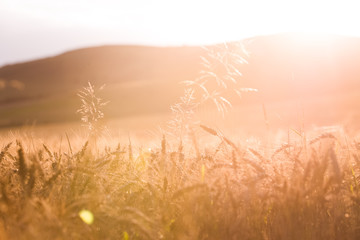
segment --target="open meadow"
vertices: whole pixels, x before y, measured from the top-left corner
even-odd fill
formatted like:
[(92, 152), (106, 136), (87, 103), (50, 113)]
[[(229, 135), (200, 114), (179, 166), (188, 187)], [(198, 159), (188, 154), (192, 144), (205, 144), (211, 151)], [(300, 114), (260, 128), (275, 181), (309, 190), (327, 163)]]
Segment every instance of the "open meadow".
[(167, 1), (163, 0), (90, 0), (0, 0), (0, 240), (360, 240), (360, 16), (358, 1), (278, 0)]
[[(82, 124), (78, 122), (60, 123), (56, 121), (40, 124), (6, 127), (1, 130), (0, 172), (0, 239), (250, 239), (274, 240), (339, 239), (360, 239), (360, 155), (358, 91), (305, 95), (300, 91), (301, 98), (276, 98), (265, 102), (266, 92), (262, 95), (261, 88), (236, 88), (236, 80), (240, 73), (231, 61), (225, 62), (216, 55), (210, 55), (206, 63), (209, 68), (212, 60), (223, 66), (219, 71), (210, 68), (200, 76), (207, 76), (207, 82), (202, 77), (185, 83), (185, 92), (168, 108), (172, 111), (115, 118), (106, 118), (107, 108), (120, 108), (126, 103), (106, 102), (112, 95), (104, 94), (102, 100), (98, 95), (102, 91), (90, 83), (79, 89), (79, 95), (72, 98), (77, 100), (78, 111), (71, 111), (75, 118), (82, 119)], [(235, 84), (230, 89), (244, 95), (241, 103), (231, 107), (232, 92), (228, 92), (227, 84)], [(222, 50), (218, 54), (230, 54), (229, 59), (235, 62), (243, 59), (233, 51), (227, 52)], [(51, 119), (58, 115), (50, 115), (40, 106), (29, 108), (29, 112), (43, 111)], [(9, 119), (24, 115), (23, 111), (12, 110), (15, 115), (7, 110)], [(54, 110), (58, 105), (41, 100)]]
[[(360, 142), (355, 132), (350, 132), (340, 126), (314, 128), (306, 131), (301, 128), (278, 131), (267, 130), (263, 121), (262, 136), (255, 128), (237, 129), (239, 135), (232, 129), (215, 129), (196, 123), (188, 134), (174, 136), (153, 127), (154, 131), (140, 130), (131, 132), (121, 131), (119, 126), (111, 122), (108, 130), (100, 136), (91, 135), (91, 130), (75, 124), (23, 128), (3, 131), (1, 135), (0, 172), (0, 239), (360, 239), (360, 188), (359, 184), (360, 166)], [(148, 119), (155, 127), (158, 119)], [(257, 135), (248, 134), (253, 130)], [(124, 120), (120, 125), (127, 126)]]

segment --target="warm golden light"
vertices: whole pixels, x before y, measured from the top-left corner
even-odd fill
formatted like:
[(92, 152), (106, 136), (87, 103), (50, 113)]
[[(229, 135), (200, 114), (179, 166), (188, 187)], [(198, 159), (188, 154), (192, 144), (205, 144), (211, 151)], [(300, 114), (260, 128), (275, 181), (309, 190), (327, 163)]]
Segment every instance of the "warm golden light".
[(87, 210), (84, 209), (79, 212), (79, 216), (83, 221), (84, 222), (89, 225), (91, 225), (94, 221), (94, 216), (92, 212), (88, 210)]
[(129, 0), (125, 1), (113, 0), (0, 0), (0, 239), (124, 239), (265, 239), (278, 240), (337, 239), (360, 240), (360, 34), (360, 16), (356, 2), (347, 1), (229, 0), (218, 1), (206, 0)]
[[(142, 0), (122, 2), (113, 0), (101, 1), (63, 1), (59, 2), (40, 0), (31, 1), (17, 0), (3, 0), (0, 12), (2, 35), (0, 42), (3, 48), (0, 65), (4, 62), (23, 58), (31, 58), (31, 51), (34, 57), (81, 46), (117, 43), (156, 45), (208, 44), (241, 39), (255, 36), (287, 32), (326, 33), (354, 36), (360, 36), (358, 25), (360, 17), (357, 11), (358, 5), (356, 1), (293, 1), (279, 0), (269, 1), (265, 0), (243, 1), (230, 0), (224, 1), (192, 1), (188, 0), (178, 1), (167, 1), (163, 0), (149, 1)], [(37, 46), (37, 52), (26, 49), (24, 43), (15, 45), (12, 36), (16, 36), (20, 39), (25, 37), (32, 45), (32, 49)], [(64, 36), (72, 36), (71, 41)]]

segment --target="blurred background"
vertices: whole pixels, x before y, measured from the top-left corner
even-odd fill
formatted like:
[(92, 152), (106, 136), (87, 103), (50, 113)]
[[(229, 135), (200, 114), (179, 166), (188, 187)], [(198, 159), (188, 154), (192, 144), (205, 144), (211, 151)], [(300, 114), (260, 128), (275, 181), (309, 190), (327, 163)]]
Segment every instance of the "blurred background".
[[(200, 107), (198, 114), (200, 121), (214, 127), (233, 129), (254, 133), (269, 128), (273, 129), (327, 126), (341, 126), (351, 129), (358, 129), (360, 90), (360, 30), (357, 25), (360, 21), (355, 1), (183, 1), (111, 1), (48, 1), (2, 0), (0, 6), (0, 124), (2, 129), (27, 125), (42, 125), (71, 123), (79, 124), (81, 116), (75, 113), (81, 104), (77, 94), (89, 81), (97, 87), (106, 86), (99, 96), (109, 103), (104, 110), (107, 121), (115, 126), (130, 129), (153, 127), (167, 120), (171, 114), (170, 106), (177, 102), (184, 92), (185, 85), (178, 82), (199, 79), (204, 68), (202, 57), (208, 58), (208, 52), (203, 46), (209, 49), (226, 41), (231, 51), (246, 59), (247, 64), (242, 64), (238, 70), (243, 74), (236, 79), (238, 86), (258, 89), (258, 92), (244, 93), (241, 98), (227, 95), (233, 106), (232, 110), (224, 116), (217, 113), (215, 106), (210, 104)], [(241, 41), (243, 48), (230, 47), (237, 41)]]

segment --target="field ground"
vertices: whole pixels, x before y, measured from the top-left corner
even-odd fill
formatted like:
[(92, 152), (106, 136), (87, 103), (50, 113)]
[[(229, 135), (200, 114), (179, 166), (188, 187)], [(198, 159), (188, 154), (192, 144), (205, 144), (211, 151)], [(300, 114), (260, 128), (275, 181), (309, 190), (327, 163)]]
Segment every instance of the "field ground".
[[(146, 112), (142, 115), (136, 114), (128, 107), (128, 114), (120, 118), (105, 118), (102, 125), (108, 127), (97, 134), (77, 122), (27, 125), (23, 127), (3, 128), (0, 132), (0, 239), (229, 239), (293, 240), (322, 239), (360, 239), (360, 154), (358, 93), (322, 95), (268, 102), (263, 94), (244, 96), (244, 103), (236, 104), (223, 118), (213, 106), (204, 105), (193, 115), (181, 134), (168, 126), (173, 114), (165, 111)], [(7, 113), (12, 119), (21, 118), (20, 114), (32, 114), (45, 109), (46, 101), (25, 113), (13, 110)], [(120, 112), (125, 103), (112, 102), (110, 108)], [(53, 109), (52, 119), (66, 113)], [(69, 98), (69, 105), (75, 106), (75, 99)], [(74, 109), (72, 118), (80, 117)]]
[[(186, 106), (175, 119), (168, 106), (177, 102), (184, 90), (174, 80), (168, 81), (173, 75), (184, 81), (183, 63), (192, 66), (189, 76), (197, 72), (195, 63), (200, 50), (187, 48), (188, 57), (180, 58), (183, 64), (175, 64), (182, 49), (173, 49), (158, 58), (159, 50), (148, 48), (141, 59), (140, 71), (133, 67), (138, 63), (137, 48), (120, 48), (106, 47), (75, 51), (51, 58), (1, 68), (4, 81), (16, 76), (23, 81), (32, 76), (33, 85), (19, 93), (14, 103), (11, 90), (1, 100), (0, 141), (0, 239), (126, 239), (245, 239), (277, 240), (360, 239), (360, 117), (357, 67), (352, 64), (350, 70), (343, 59), (357, 63), (353, 49), (334, 51), (334, 58), (330, 61), (325, 51), (310, 59), (317, 46), (305, 52), (298, 48), (292, 51), (282, 50), (280, 56), (264, 41), (257, 53), (259, 58), (245, 70), (244, 76), (259, 89), (258, 93), (244, 94), (240, 101), (229, 98), (233, 106), (223, 117), (212, 105), (201, 104), (194, 114), (188, 114)], [(81, 114), (75, 114), (81, 103), (75, 93), (91, 75), (101, 83), (110, 83), (103, 93), (103, 98), (110, 101), (103, 111), (106, 117), (91, 129), (80, 125)], [(37, 86), (50, 85), (49, 76), (54, 76), (59, 88), (42, 90)], [(123, 73), (136, 73), (132, 81), (117, 81), (132, 76), (112, 74), (111, 68)], [(315, 71), (308, 71), (320, 60), (327, 63)], [(299, 79), (289, 82), (289, 77), (295, 70)], [(38, 79), (35, 73), (40, 69), (47, 69)], [(173, 57), (173, 62), (164, 62), (168, 53)], [(175, 120), (175, 128), (170, 128), (169, 120)], [(151, 77), (147, 83), (143, 81), (149, 72)], [(67, 84), (60, 88), (62, 79), (67, 79)], [(95, 116), (100, 110), (95, 108), (90, 117)], [(131, 58), (132, 65), (121, 65)], [(96, 106), (93, 101), (85, 107)], [(88, 66), (100, 66), (97, 70)], [(174, 70), (165, 66), (177, 66)], [(273, 60), (273, 56), (278, 56), (278, 61)], [(117, 70), (119, 64), (125, 68)], [(132, 53), (122, 55), (126, 50)], [(314, 81), (321, 75), (321, 81)]]
[[(306, 100), (302, 99), (296, 99), (284, 101), (261, 103), (259, 95), (245, 96), (244, 103), (236, 104), (223, 118), (212, 105), (200, 107), (194, 119), (198, 129), (200, 124), (214, 128), (237, 143), (243, 142), (249, 139), (256, 139), (261, 142), (268, 141), (270, 136), (278, 138), (270, 140), (276, 145), (289, 141), (288, 137), (296, 139), (299, 132), (303, 131), (311, 138), (324, 132), (340, 133), (351, 138), (358, 137), (360, 126), (358, 121), (360, 113), (356, 106), (359, 96), (356, 92), (352, 94), (313, 97)], [(164, 134), (168, 136), (168, 124), (173, 116), (169, 111), (161, 113), (149, 113), (130, 115), (119, 118), (104, 119), (103, 124), (108, 128), (103, 134), (104, 144), (128, 144), (130, 139), (135, 146), (142, 146), (149, 145), (149, 147), (157, 146)], [(66, 136), (70, 139), (72, 144), (82, 144), (86, 141), (88, 134), (87, 128), (77, 121), (66, 123), (32, 124), (21, 127), (1, 128), (0, 133), (4, 145), (9, 140), (14, 141), (19, 138), (33, 138), (33, 141), (53, 142), (58, 147), (67, 145)], [(197, 130), (198, 137), (207, 136), (201, 130)], [(110, 102), (110, 111), (118, 104)], [(74, 114), (74, 109), (72, 118), (80, 118), (80, 114)], [(69, 100), (74, 105), (74, 100)], [(166, 137), (171, 139), (171, 135)], [(40, 105), (39, 109), (44, 108)], [(52, 102), (49, 106), (53, 106)]]

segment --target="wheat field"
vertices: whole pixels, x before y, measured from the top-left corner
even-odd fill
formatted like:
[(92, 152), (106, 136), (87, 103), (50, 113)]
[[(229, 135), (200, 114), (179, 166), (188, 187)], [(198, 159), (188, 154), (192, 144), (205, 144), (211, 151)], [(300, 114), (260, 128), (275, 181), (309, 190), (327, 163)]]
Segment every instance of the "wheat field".
[[(205, 104), (213, 103), (223, 120), (231, 109), (231, 103), (227, 98), (229, 91), (239, 95), (258, 90), (250, 88), (238, 88), (236, 80), (241, 74), (238, 70), (239, 65), (246, 63), (245, 59), (231, 52), (227, 56), (210, 49), (209, 59), (204, 59), (205, 70), (199, 79), (185, 82), (185, 92), (178, 102), (171, 106), (172, 116), (166, 127), (150, 141), (135, 139), (128, 135), (121, 139), (108, 137), (114, 129), (105, 128), (103, 108), (108, 104), (97, 96), (98, 89), (89, 83), (78, 95), (82, 104), (78, 112), (85, 126), (84, 135), (67, 132), (53, 133), (43, 137), (37, 137), (22, 130), (2, 134), (0, 158), (0, 239), (212, 239), (306, 240), (311, 239), (360, 239), (360, 143), (356, 134), (340, 127), (333, 129), (322, 128), (312, 131), (290, 128), (279, 133), (270, 132), (264, 106), (264, 128), (262, 140), (240, 136), (224, 134), (223, 130), (206, 124), (196, 117), (198, 109)], [(215, 62), (221, 65), (220, 73), (213, 72)], [(206, 85), (211, 77), (216, 84)]]
[(255, 144), (236, 144), (210, 127), (202, 126), (199, 129), (213, 138), (212, 147), (200, 145), (196, 138), (176, 144), (168, 142), (165, 136), (155, 149), (136, 149), (131, 142), (112, 147), (106, 146), (100, 149), (95, 142), (85, 141), (72, 145), (70, 138), (63, 149), (57, 149), (55, 144), (33, 143), (25, 138), (4, 143), (0, 155), (1, 163), (0, 239), (358, 239), (360, 235), (359, 223), (360, 219), (360, 193), (359, 185), (360, 163), (359, 157), (360, 143), (341, 134), (325, 133), (309, 140), (302, 137), (292, 143), (269, 149)]

